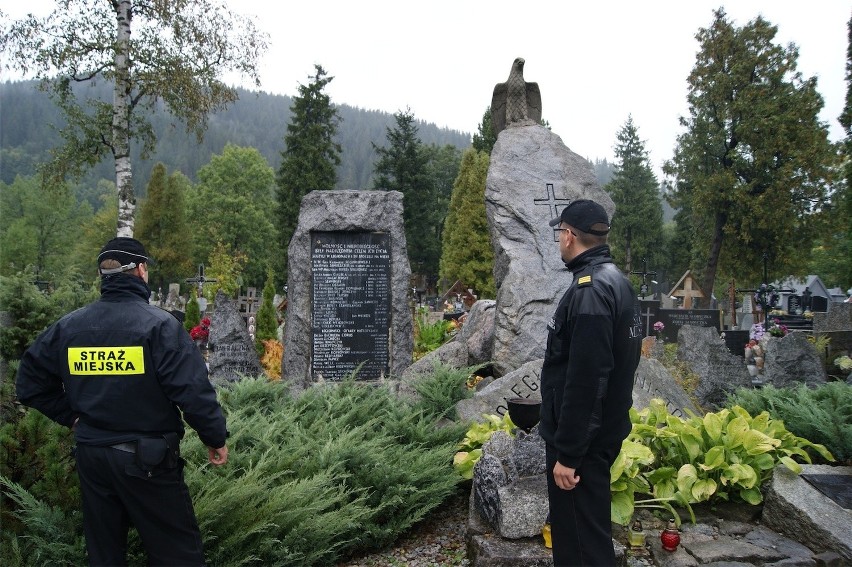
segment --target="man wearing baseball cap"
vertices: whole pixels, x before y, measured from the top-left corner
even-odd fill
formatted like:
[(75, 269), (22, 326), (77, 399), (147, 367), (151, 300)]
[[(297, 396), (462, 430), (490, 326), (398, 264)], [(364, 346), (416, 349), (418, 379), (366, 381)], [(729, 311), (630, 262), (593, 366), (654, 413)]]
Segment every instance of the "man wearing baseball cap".
[(614, 265), (607, 242), (609, 219), (603, 207), (594, 201), (584, 199), (571, 202), (550, 224), (558, 232), (559, 252), (573, 278), (549, 323), (547, 345), (541, 375), (542, 404), (539, 431), (546, 444), (548, 490), (554, 566), (610, 566), (615, 564), (611, 533), (610, 506), (610, 468), (631, 428), (628, 412), (632, 404), (632, 386), (641, 351), (641, 330), (637, 297), (629, 281)]
[(75, 432), (77, 469), (81, 490), (85, 536), (90, 566), (125, 565), (128, 530), (131, 523), (137, 529), (151, 565), (201, 565), (205, 563), (201, 537), (184, 477), (178, 443), (184, 434), (183, 419), (195, 430), (208, 449), (209, 462), (218, 467), (228, 460), (226, 421), (207, 376), (205, 361), (183, 327), (169, 312), (149, 305), (148, 266), (151, 260), (143, 245), (133, 238), (119, 237), (106, 242), (97, 259), (101, 281), (101, 299), (65, 316), (42, 333), (22, 356), (16, 382), (17, 399)]

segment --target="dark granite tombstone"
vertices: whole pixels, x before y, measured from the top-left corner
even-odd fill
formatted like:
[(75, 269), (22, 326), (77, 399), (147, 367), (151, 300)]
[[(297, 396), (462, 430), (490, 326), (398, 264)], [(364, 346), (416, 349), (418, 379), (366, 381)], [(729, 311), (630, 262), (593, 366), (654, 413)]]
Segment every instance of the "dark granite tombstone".
[(313, 317), (312, 336), (312, 374), (331, 381), (340, 381), (360, 367), (357, 376), (358, 380), (375, 380), (389, 373), (390, 277), (390, 235), (385, 232), (315, 232), (311, 234), (312, 298)]
[(680, 328), (686, 325), (698, 327), (714, 327), (720, 333), (722, 329), (722, 319), (723, 311), (716, 309), (658, 309), (656, 318), (664, 324), (664, 328), (662, 335), (665, 341), (670, 342), (677, 341), (678, 332)]
[(792, 315), (799, 314), (802, 309), (802, 304), (801, 297), (797, 295), (790, 295), (787, 299), (787, 313)]
[(816, 312), (828, 312), (828, 299), (822, 296), (814, 295), (811, 299), (811, 311)]
[(224, 384), (240, 380), (243, 376), (253, 377), (263, 374), (258, 355), (245, 323), (238, 310), (236, 304), (219, 290), (215, 299), (215, 309), (211, 316), (210, 332), (208, 341), (209, 349), (208, 357), (210, 380), (216, 384)]
[(412, 317), (409, 299), (411, 274), (407, 257), (403, 218), (402, 194), (394, 191), (353, 191), (323, 190), (309, 192), (302, 200), (298, 224), (288, 248), (288, 303), (284, 333), (283, 377), (299, 390), (318, 382), (337, 382), (350, 374), (363, 363), (355, 377), (360, 380), (397, 379), (411, 363), (413, 347)]

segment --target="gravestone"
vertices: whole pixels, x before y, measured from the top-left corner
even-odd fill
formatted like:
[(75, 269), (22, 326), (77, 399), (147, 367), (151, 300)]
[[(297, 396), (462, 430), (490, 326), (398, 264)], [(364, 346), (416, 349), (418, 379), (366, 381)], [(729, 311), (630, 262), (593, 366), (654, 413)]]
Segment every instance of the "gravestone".
[(244, 377), (254, 377), (262, 375), (263, 371), (253, 341), (250, 337), (244, 321), (240, 314), (234, 301), (229, 298), (220, 290), (217, 294), (214, 301), (215, 308), (212, 314), (208, 342), (208, 363), (211, 383), (221, 385), (237, 381)]
[(801, 314), (803, 310), (802, 307), (802, 298), (798, 295), (793, 294), (787, 297), (787, 313), (795, 315), (797, 314)]
[(408, 297), (410, 273), (402, 215), (403, 203), (402, 194), (394, 191), (350, 191), (325, 190), (311, 192), (303, 198), (298, 223), (288, 249), (288, 300), (284, 338), (283, 375), (297, 390), (318, 382), (338, 382), (360, 367), (357, 380), (372, 381), (400, 376), (411, 361), (413, 347), (412, 320)]
[[(540, 391), (540, 374), (543, 360), (529, 362), (518, 369), (495, 380), (469, 398), (458, 401), (455, 407), (460, 421), (484, 421), (483, 415), (496, 415), (503, 416), (508, 410), (507, 400), (513, 398), (526, 398), (541, 399)], [(694, 413), (700, 413), (698, 409), (675, 379), (659, 361), (641, 357), (634, 380), (633, 393), (633, 407), (640, 409), (647, 407), (653, 398), (663, 399), (670, 413), (679, 416), (686, 416), (688, 410)]]
[(544, 355), (548, 322), (553, 315), (558, 301), (571, 282), (573, 276), (564, 266), (559, 251), (557, 233), (547, 223), (559, 215), (564, 207), (574, 200), (588, 198), (600, 203), (611, 219), (615, 208), (610, 196), (600, 188), (590, 163), (567, 148), (558, 136), (543, 126), (510, 124), (500, 133), (492, 151), (486, 183), (486, 212), (494, 255), (494, 276), (497, 289), (493, 359), (496, 375), (502, 375)]
[(723, 311), (718, 309), (658, 309), (655, 318), (664, 324), (664, 329), (662, 332), (663, 339), (668, 342), (677, 342), (679, 330), (686, 325), (697, 327), (713, 327), (717, 333), (721, 332), (723, 327), (722, 323)]

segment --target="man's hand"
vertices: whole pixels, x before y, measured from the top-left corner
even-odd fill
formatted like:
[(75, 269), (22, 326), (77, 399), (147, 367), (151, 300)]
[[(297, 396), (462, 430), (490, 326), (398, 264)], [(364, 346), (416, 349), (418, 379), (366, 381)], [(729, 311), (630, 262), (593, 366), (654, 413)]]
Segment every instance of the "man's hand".
[(228, 458), (228, 449), (226, 445), (221, 446), (223, 447), (217, 449), (208, 446), (208, 458), (209, 462), (215, 466), (219, 466), (223, 465), (227, 462)]
[(580, 481), (580, 476), (576, 475), (576, 470), (573, 468), (567, 467), (556, 461), (553, 471), (553, 474), (556, 485), (561, 489), (566, 490), (572, 490)]

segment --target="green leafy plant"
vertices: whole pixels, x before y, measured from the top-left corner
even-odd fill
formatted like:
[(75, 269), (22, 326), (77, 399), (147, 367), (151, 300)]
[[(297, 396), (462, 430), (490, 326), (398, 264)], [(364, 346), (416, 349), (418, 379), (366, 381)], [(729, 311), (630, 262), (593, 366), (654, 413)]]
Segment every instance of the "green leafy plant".
[[(632, 431), (624, 442), (622, 452), (611, 470), (611, 479), (614, 490), (612, 509), (612, 520), (624, 525), (631, 517), (636, 506), (644, 502), (650, 505), (667, 507), (674, 503), (685, 506), (694, 520), (690, 504), (715, 500), (740, 501), (755, 505), (762, 502), (761, 485), (770, 478), (774, 467), (780, 463), (797, 473), (802, 470), (797, 458), (810, 464), (811, 457), (807, 450), (813, 450), (826, 460), (833, 461), (833, 456), (823, 445), (815, 444), (786, 430), (782, 421), (773, 418), (765, 411), (753, 417), (741, 406), (683, 419), (669, 414), (663, 401), (655, 398), (643, 411), (631, 410)], [(653, 497), (643, 501), (636, 501), (636, 493)], [(637, 444), (649, 450), (653, 459), (645, 451), (638, 449)]]
[(425, 312), (421, 311), (415, 321), (415, 330), (414, 359), (416, 360), (441, 346), (453, 337), (457, 328), (455, 321), (448, 321), (440, 319), (432, 323), (429, 323)]
[(739, 405), (752, 414), (767, 411), (777, 419), (782, 421), (788, 429), (796, 435), (824, 445), (838, 461), (847, 463), (852, 462), (852, 386), (843, 382), (829, 382), (815, 388), (810, 388), (804, 384), (786, 388), (776, 388), (770, 385), (757, 389), (740, 389), (728, 397), (728, 405)]
[(483, 414), (484, 421), (473, 423), (468, 430), (453, 459), (453, 464), (456, 470), (462, 478), (469, 480), (473, 478), (473, 469), (482, 454), (482, 447), (496, 431), (505, 431), (511, 435), (516, 426), (512, 422), (507, 411), (502, 417), (494, 414)]

